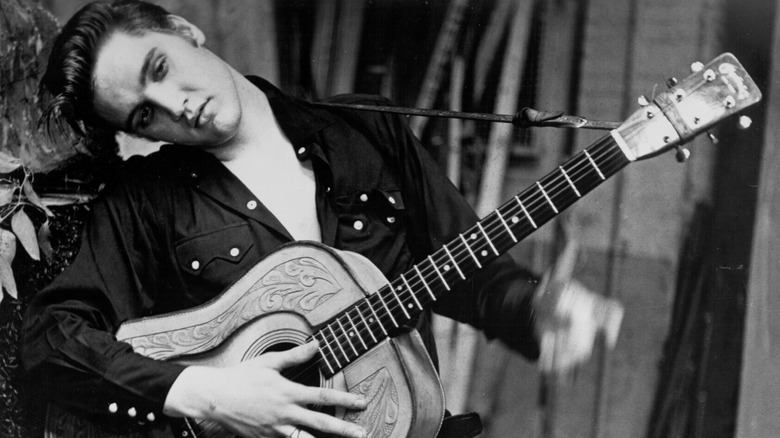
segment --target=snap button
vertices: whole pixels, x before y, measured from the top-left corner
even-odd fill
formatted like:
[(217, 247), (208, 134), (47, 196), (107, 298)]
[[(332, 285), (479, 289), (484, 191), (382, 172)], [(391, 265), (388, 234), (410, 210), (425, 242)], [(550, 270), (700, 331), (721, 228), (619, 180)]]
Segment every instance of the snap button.
[(155, 413), (149, 412), (146, 417), (149, 422), (154, 422), (156, 418), (154, 414)]
[(359, 231), (363, 229), (364, 227), (364, 225), (362, 221), (358, 220), (356, 221), (355, 221), (353, 225), (354, 229)]
[(257, 206), (257, 202), (254, 200), (250, 200), (247, 204), (247, 208), (251, 210), (254, 210)]
[(396, 218), (392, 216), (388, 217), (387, 218), (387, 222), (392, 224), (393, 223), (396, 221)]
[(393, 198), (395, 197), (389, 196), (388, 199), (389, 202), (394, 205), (396, 202), (397, 201)]
[(200, 266), (200, 264), (198, 260), (194, 260), (191, 262), (191, 266), (193, 270), (198, 270)]
[(136, 417), (137, 413), (136, 409), (133, 407), (132, 407), (127, 411), (127, 415), (132, 418)]
[(110, 403), (108, 407), (108, 411), (113, 414), (114, 413), (118, 412), (118, 407), (117, 403)]
[(360, 200), (363, 202), (367, 202), (368, 200), (368, 195), (364, 193), (360, 195)]
[(236, 257), (239, 255), (240, 251), (237, 247), (235, 247), (230, 250), (230, 254), (232, 257)]

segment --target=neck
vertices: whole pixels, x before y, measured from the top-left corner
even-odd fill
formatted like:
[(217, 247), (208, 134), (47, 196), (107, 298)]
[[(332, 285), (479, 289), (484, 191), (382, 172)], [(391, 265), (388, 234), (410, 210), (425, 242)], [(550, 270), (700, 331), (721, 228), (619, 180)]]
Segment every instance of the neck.
[(275, 118), (266, 95), (246, 78), (233, 69), (233, 75), (239, 92), (242, 114), (238, 131), (234, 137), (228, 142), (209, 151), (219, 160), (223, 162), (232, 162), (248, 154), (259, 153), (267, 150), (285, 137)]

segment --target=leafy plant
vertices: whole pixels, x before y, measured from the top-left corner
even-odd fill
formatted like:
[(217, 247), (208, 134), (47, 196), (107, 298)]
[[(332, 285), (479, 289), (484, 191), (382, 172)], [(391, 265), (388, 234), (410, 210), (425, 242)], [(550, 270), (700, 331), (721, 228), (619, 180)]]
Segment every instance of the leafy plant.
[[(48, 220), (54, 216), (52, 212), (42, 201), (32, 186), (33, 173), (24, 166), (19, 159), (0, 151), (0, 210), (0, 285), (11, 297), (18, 298), (16, 283), (11, 266), (16, 254), (17, 242), (22, 246), (32, 260), (40, 261), (42, 253), (45, 257), (51, 257), (53, 251), (51, 243), (51, 233)], [(38, 214), (42, 214), (45, 218), (37, 230), (27, 211), (34, 211)], [(0, 293), (0, 302), (4, 298)]]

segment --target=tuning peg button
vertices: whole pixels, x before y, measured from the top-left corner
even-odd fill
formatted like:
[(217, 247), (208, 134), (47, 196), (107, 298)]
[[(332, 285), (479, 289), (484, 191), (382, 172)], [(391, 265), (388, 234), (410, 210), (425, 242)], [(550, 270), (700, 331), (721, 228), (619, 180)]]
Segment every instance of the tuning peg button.
[(700, 71), (704, 68), (704, 64), (702, 62), (698, 61), (692, 63), (690, 68), (693, 73), (696, 73)]
[(707, 135), (710, 140), (713, 144), (718, 144), (719, 140), (718, 139), (715, 135), (710, 132), (707, 132)]
[(638, 104), (643, 107), (647, 106), (650, 103), (645, 95), (640, 95), (638, 99)]
[(739, 117), (738, 127), (741, 129), (748, 129), (752, 124), (752, 119), (749, 117), (744, 115)]

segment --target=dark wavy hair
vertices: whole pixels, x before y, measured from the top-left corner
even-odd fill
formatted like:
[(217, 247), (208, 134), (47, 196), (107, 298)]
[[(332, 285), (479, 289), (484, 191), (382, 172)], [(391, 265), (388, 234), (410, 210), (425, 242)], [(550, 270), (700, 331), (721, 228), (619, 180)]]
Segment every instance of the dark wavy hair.
[(93, 104), (93, 84), (92, 77), (96, 54), (109, 35), (116, 31), (122, 31), (135, 36), (149, 30), (160, 31), (170, 31), (176, 29), (168, 18), (169, 13), (159, 6), (138, 0), (122, 0), (115, 2), (92, 2), (81, 8), (64, 26), (54, 42), (46, 70), (40, 82), (39, 91), (43, 96), (51, 99), (40, 121), (50, 133), (55, 125), (63, 133), (66, 125), (80, 138), (87, 140), (112, 134), (116, 131), (95, 112)]

